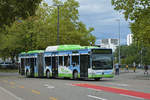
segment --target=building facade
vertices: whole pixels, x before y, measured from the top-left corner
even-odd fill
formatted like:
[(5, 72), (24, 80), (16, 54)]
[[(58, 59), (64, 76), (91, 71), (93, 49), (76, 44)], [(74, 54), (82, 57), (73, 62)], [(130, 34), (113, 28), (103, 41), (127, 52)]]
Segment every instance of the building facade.
[(119, 40), (118, 39), (114, 39), (108, 38), (109, 39), (104, 39), (100, 40), (100, 44), (101, 48), (110, 48), (114, 51), (113, 52), (116, 50), (117, 46), (119, 46)]
[(127, 44), (128, 46), (132, 44), (133, 40), (133, 34), (128, 34), (127, 37)]

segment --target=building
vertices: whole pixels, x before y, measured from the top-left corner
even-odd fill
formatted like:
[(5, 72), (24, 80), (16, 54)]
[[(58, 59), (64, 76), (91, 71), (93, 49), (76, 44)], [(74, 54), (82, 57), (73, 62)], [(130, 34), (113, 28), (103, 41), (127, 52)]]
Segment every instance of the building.
[(114, 39), (108, 38), (109, 39), (104, 39), (100, 40), (100, 46), (103, 48), (111, 48), (113, 51), (113, 53), (116, 49), (118, 45), (119, 47), (119, 40), (118, 39)]
[(132, 44), (133, 40), (133, 34), (128, 34), (127, 37), (127, 44), (128, 46)]

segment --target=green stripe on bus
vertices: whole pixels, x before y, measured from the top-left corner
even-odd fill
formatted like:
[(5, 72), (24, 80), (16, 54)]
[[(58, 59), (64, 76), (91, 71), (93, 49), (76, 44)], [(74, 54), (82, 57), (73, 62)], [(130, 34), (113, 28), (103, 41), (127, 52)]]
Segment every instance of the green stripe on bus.
[(69, 73), (63, 74), (65, 73), (60, 73), (59, 72), (58, 77), (72, 77), (72, 74), (71, 73), (67, 74)]
[(34, 77), (38, 77), (38, 73), (34, 73)]
[(96, 78), (100, 77), (105, 78), (110, 78), (114, 77), (114, 74), (110, 74), (100, 75), (93, 75), (89, 74), (88, 77), (89, 78)]
[(70, 50), (75, 50), (88, 49), (94, 48), (98, 48), (100, 47), (92, 46), (87, 46), (73, 45), (59, 45), (57, 50), (59, 51)]
[[(73, 78), (72, 73), (67, 74), (69, 73), (60, 73), (59, 72), (58, 77), (67, 77), (72, 78), (72, 76)], [(78, 74), (78, 78), (80, 78), (80, 74)]]

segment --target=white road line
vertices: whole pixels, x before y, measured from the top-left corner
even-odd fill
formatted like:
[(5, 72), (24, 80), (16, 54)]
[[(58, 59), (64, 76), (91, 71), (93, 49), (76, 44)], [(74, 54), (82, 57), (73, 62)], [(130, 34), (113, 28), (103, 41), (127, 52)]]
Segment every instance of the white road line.
[(120, 94), (120, 95), (133, 98), (137, 99), (141, 99), (144, 100), (144, 98), (137, 97), (128, 95)]
[(1, 87), (0, 88), (1, 90), (13, 97), (17, 100), (24, 100), (21, 98), (16, 96), (16, 95), (9, 91)]
[(103, 91), (101, 90), (89, 88), (88, 89), (96, 91)]
[(123, 87), (130, 86), (128, 84), (124, 84), (112, 83), (107, 83), (110, 84), (120, 86), (125, 86)]
[(45, 87), (50, 88), (56, 88), (53, 86), (48, 84), (44, 84)]
[(102, 98), (90, 95), (86, 95), (89, 97), (101, 100), (108, 100), (103, 98)]
[(49, 86), (46, 88), (51, 88), (51, 89), (56, 87), (52, 86)]
[(75, 85), (67, 83), (64, 84), (70, 86), (75, 86)]

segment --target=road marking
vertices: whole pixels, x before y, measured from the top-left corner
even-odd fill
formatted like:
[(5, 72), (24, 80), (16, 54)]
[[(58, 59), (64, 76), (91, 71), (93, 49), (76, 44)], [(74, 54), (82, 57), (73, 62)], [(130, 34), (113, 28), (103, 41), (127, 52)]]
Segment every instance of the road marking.
[(16, 95), (9, 91), (1, 87), (0, 88), (1, 90), (13, 97), (17, 100), (24, 100), (21, 98), (16, 96)]
[(64, 84), (70, 86), (75, 86), (75, 85), (67, 83)]
[(88, 89), (96, 91), (103, 91), (101, 90), (89, 88)]
[(49, 97), (50, 100), (58, 100), (54, 97)]
[(88, 95), (87, 96), (89, 97), (101, 100), (106, 100), (108, 99), (101, 98), (96, 96)]
[(111, 87), (114, 88), (119, 89), (130, 90), (128, 89), (118, 87)]
[(8, 80), (3, 80), (4, 83), (8, 83)]
[(50, 88), (56, 88), (53, 86), (48, 84), (44, 84), (45, 87)]
[(39, 91), (33, 90), (32, 89), (32, 93), (38, 94), (39, 96), (40, 92)]
[(143, 98), (132, 96), (121, 94), (120, 95), (128, 97), (137, 98), (135, 99), (140, 99), (145, 100)]
[(139, 91), (128, 90), (115, 88), (103, 86), (100, 86), (92, 84), (83, 83), (81, 84), (73, 84), (73, 85), (81, 87), (95, 89), (104, 91), (113, 93), (127, 95), (136, 97), (150, 100), (150, 93), (139, 92)]
[(11, 88), (15, 88), (15, 86), (11, 86)]
[(15, 85), (15, 82), (10, 82), (11, 85)]
[(112, 83), (106, 83), (109, 84), (120, 86), (125, 86), (123, 87), (130, 86), (128, 84), (124, 84)]
[(19, 86), (19, 88), (24, 88), (24, 86)]

